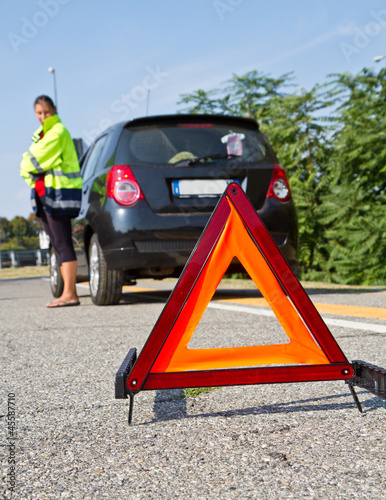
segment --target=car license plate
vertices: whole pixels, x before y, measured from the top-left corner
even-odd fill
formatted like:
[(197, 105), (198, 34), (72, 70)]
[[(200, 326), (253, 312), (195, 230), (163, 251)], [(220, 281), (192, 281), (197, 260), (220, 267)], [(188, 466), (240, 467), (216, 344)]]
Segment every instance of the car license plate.
[(221, 196), (229, 184), (233, 182), (238, 182), (237, 180), (229, 179), (204, 179), (200, 180), (196, 179), (192, 180), (185, 179), (181, 180), (172, 180), (172, 187), (173, 195), (177, 197), (188, 197), (192, 196), (205, 197)]

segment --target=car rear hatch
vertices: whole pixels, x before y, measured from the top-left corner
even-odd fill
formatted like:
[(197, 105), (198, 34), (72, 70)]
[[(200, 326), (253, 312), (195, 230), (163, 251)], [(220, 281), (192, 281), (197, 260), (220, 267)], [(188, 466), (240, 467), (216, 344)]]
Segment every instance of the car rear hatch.
[(229, 182), (239, 182), (257, 210), (264, 202), (272, 176), (273, 168), (276, 158), (264, 136), (259, 130), (256, 122), (248, 119), (219, 116), (189, 115), (175, 115), (136, 119), (128, 123), (123, 130), (114, 160), (115, 164), (128, 165), (132, 171), (148, 204), (154, 212), (159, 214), (196, 213), (211, 213)]

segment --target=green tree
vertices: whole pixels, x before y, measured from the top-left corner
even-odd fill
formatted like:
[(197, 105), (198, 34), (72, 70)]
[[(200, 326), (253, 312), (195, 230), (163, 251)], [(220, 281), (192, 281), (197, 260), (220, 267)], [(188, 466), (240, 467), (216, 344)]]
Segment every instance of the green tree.
[(269, 117), (263, 118), (261, 127), (269, 138), (278, 155), (280, 161), (288, 172), (292, 194), (297, 208), (299, 224), (299, 262), (303, 277), (307, 279), (313, 279), (316, 272), (320, 271), (324, 264), (326, 257), (326, 250), (325, 229), (321, 219), (321, 196), (328, 190), (329, 158), (331, 154), (332, 146), (328, 139), (332, 129), (328, 119), (324, 117), (325, 108), (330, 104), (326, 97), (323, 87), (316, 86), (310, 90), (301, 89), (292, 94), (276, 97), (270, 102)]
[(365, 69), (355, 76), (348, 74), (334, 75), (329, 83), (330, 95), (338, 104), (336, 118), (336, 130), (333, 137), (334, 148), (332, 152), (330, 174), (330, 189), (322, 195), (322, 203), (323, 222), (326, 227), (328, 258), (325, 268), (325, 277), (334, 282), (357, 284), (380, 284), (386, 282), (386, 198), (386, 151), (385, 147), (386, 133), (385, 113), (386, 95), (386, 70), (381, 70), (378, 75), (371, 70)]
[(11, 227), (10, 222), (7, 218), (3, 217), (1, 217), (0, 220), (0, 238), (1, 242), (3, 242), (7, 240), (10, 236), (11, 232)]
[(190, 94), (183, 94), (178, 104), (189, 105), (180, 112), (217, 114), (221, 114), (252, 117), (256, 119), (267, 106), (269, 109), (269, 101), (273, 98), (284, 94), (284, 88), (290, 85), (293, 78), (293, 74), (287, 74), (283, 75), (278, 78), (273, 78), (256, 71), (251, 71), (241, 76), (233, 74), (232, 78), (224, 83), (222, 88), (218, 89), (214, 89), (207, 92), (201, 89), (197, 90)]
[(33, 213), (31, 213), (27, 219), (32, 231), (32, 233), (34, 236), (38, 236), (40, 231), (43, 229), (42, 220)]
[(221, 113), (255, 118), (259, 123), (261, 129), (268, 137), (278, 155), (280, 161), (288, 173), (293, 197), (298, 210), (299, 226), (299, 262), (304, 276), (309, 277), (313, 271), (323, 265), (323, 227), (320, 221), (320, 197), (324, 185), (323, 181), (326, 171), (326, 161), (331, 147), (326, 140), (329, 132), (327, 122), (319, 115), (329, 103), (320, 87), (316, 87), (310, 91), (300, 90), (291, 93), (287, 91), (294, 87), (292, 72), (275, 79), (254, 70), (242, 76), (233, 75), (231, 79), (225, 83), (223, 90), (213, 90), (207, 93), (201, 90), (190, 95), (185, 94), (180, 103), (192, 105), (187, 111), (197, 113)]
[(214, 114), (219, 113), (217, 106), (217, 101), (210, 97), (217, 92), (214, 90), (207, 92), (201, 89), (199, 89), (190, 94), (185, 94), (181, 95), (181, 99), (178, 104), (190, 105), (180, 112), (188, 112), (194, 114)]
[(386, 151), (385, 145), (386, 134), (384, 117), (386, 96), (385, 69), (376, 74), (365, 68), (359, 75), (341, 74), (331, 76), (325, 85), (317, 86), (310, 90), (294, 90), (293, 75), (288, 73), (276, 79), (253, 70), (242, 76), (233, 75), (222, 88), (209, 91), (200, 90), (183, 96), (179, 104), (189, 105), (183, 111), (245, 116), (257, 119), (263, 132), (268, 136), (282, 164), (286, 168), (299, 217), (299, 260), (304, 278), (355, 284), (386, 283), (386, 220), (385, 213)]
[(1, 218), (0, 231), (1, 245), (3, 250), (15, 250), (27, 248), (39, 248), (39, 240), (38, 236), (41, 225), (41, 221), (34, 214), (30, 214), (28, 220), (20, 216), (15, 217), (10, 221), (5, 218)]
[(25, 236), (31, 236), (33, 231), (29, 223), (25, 218), (20, 216), (15, 216), (11, 221), (11, 235), (12, 237), (21, 238)]

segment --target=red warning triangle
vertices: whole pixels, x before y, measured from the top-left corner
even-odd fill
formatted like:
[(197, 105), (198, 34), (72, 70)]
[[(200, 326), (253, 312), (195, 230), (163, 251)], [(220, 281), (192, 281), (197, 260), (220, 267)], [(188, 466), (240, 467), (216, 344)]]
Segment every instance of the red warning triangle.
[[(285, 382), (347, 379), (353, 376), (353, 369), (297, 279), (292, 272), (255, 210), (238, 184), (230, 184), (216, 208), (182, 273), (159, 318), (126, 381), (127, 390), (133, 392), (148, 389), (158, 389)], [(283, 344), (205, 349), (189, 349), (188, 344), (204, 312), (234, 256), (238, 258), (272, 309), (291, 342)]]

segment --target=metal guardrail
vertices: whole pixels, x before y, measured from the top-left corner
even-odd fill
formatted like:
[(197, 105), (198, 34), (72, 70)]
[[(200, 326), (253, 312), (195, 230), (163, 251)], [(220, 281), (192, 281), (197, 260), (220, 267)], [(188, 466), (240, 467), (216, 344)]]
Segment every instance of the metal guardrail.
[(31, 249), (29, 250), (0, 250), (0, 268), (7, 267), (20, 267), (28, 265), (35, 265), (37, 266), (48, 265), (49, 261), (49, 249)]

